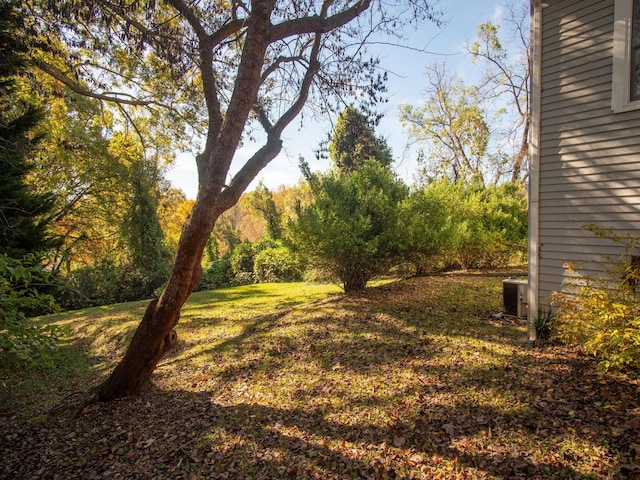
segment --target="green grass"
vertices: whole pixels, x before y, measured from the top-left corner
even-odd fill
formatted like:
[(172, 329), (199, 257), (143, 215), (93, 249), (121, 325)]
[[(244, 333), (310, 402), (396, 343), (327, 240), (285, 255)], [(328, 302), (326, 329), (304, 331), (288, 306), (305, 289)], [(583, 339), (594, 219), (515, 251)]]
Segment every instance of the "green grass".
[[(54, 470), (60, 475), (93, 476), (92, 465), (109, 464), (110, 474), (164, 478), (312, 478), (620, 478), (621, 465), (634, 463), (631, 425), (638, 416), (638, 381), (597, 373), (593, 361), (568, 348), (550, 344), (537, 348), (524, 347), (526, 333), (523, 324), (495, 321), (491, 315), (499, 310), (502, 278), (463, 276), (416, 278), (382, 285), (356, 295), (342, 295), (337, 287), (302, 284), (263, 284), (194, 294), (184, 308), (178, 325), (179, 345), (160, 362), (153, 378), (154, 387), (142, 396), (90, 409), (76, 422), (59, 424), (42, 413), (72, 393), (101, 381), (118, 360), (144, 310), (145, 301), (74, 312), (40, 319), (68, 326), (73, 333), (60, 353), (58, 368), (44, 372), (27, 370), (4, 376), (0, 409), (9, 430), (43, 424), (38, 441), (52, 443), (56, 448), (42, 447), (42, 465), (63, 454), (66, 462)], [(16, 445), (5, 455), (24, 478), (35, 473), (17, 459), (39, 447)]]

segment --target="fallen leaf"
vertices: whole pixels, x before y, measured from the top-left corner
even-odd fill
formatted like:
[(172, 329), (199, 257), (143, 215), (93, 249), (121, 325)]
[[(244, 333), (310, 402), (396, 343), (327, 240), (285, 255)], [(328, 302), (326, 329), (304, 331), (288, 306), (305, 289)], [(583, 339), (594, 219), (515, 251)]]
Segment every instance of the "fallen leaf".
[(406, 442), (406, 438), (402, 436), (394, 436), (393, 445), (399, 448), (400, 448), (404, 446)]

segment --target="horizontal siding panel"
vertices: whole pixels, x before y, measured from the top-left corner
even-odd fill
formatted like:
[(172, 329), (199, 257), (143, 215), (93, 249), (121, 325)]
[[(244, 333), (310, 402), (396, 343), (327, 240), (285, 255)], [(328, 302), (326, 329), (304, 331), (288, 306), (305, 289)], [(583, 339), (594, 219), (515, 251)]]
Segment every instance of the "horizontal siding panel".
[(576, 37), (584, 38), (590, 34), (596, 35), (601, 30), (610, 30), (610, 25), (613, 19), (613, 10), (610, 5), (603, 2), (588, 3), (584, 2), (579, 9), (573, 9), (569, 6), (564, 12), (560, 12), (546, 11), (543, 19), (544, 45), (547, 49), (542, 52), (551, 53), (560, 48), (566, 45), (571, 45)]
[[(597, 165), (587, 166), (585, 162), (573, 162), (568, 164), (563, 163), (558, 166), (558, 164), (549, 164), (549, 168), (542, 171), (539, 178), (547, 179), (572, 177), (574, 176), (583, 177), (597, 175), (619, 174), (623, 176), (632, 175), (640, 175), (640, 167), (637, 163), (601, 163)], [(574, 163), (578, 164), (582, 163), (582, 165), (574, 166)], [(620, 157), (624, 159), (628, 159), (628, 157)], [(606, 158), (601, 161), (606, 162)]]
[(635, 136), (622, 138), (614, 139), (614, 140), (594, 138), (592, 142), (581, 141), (570, 145), (569, 141), (565, 141), (560, 145), (550, 145), (547, 141), (547, 145), (543, 145), (541, 152), (542, 155), (552, 155), (557, 154), (562, 155), (579, 152), (587, 152), (595, 150), (608, 150), (628, 146), (633, 146), (638, 147), (640, 144), (640, 138)]
[(565, 101), (569, 99), (582, 102), (583, 97), (610, 91), (611, 87), (611, 71), (602, 69), (604, 70), (597, 72), (593, 72), (594, 77), (586, 78), (579, 78), (575, 77), (562, 79), (562, 81), (555, 82), (556, 85), (545, 86), (545, 92), (541, 98), (543, 107), (561, 101)]
[(584, 214), (594, 214), (607, 213), (614, 216), (631, 213), (638, 215), (638, 221), (640, 224), (640, 204), (624, 203), (611, 204), (595, 203), (585, 205), (565, 204), (550, 206), (548, 205), (540, 209), (541, 215), (561, 215), (570, 210), (572, 216)]
[(596, 83), (596, 78), (601, 77), (597, 82), (602, 83), (611, 81), (612, 67), (612, 61), (610, 55), (603, 55), (603, 58), (594, 60), (593, 62), (586, 62), (582, 58), (580, 62), (576, 62), (575, 67), (570, 69), (565, 65), (563, 70), (559, 70), (553, 74), (547, 72), (547, 76), (543, 77), (542, 81), (545, 86), (545, 95), (549, 95), (548, 89), (555, 88), (564, 85), (570, 85), (577, 81)]
[(541, 169), (542, 173), (554, 172), (553, 175), (558, 175), (557, 171), (564, 171), (572, 173), (596, 168), (600, 171), (605, 171), (609, 170), (618, 171), (626, 171), (639, 168), (638, 163), (638, 156), (630, 152), (635, 150), (640, 150), (640, 144), (638, 149), (633, 148), (633, 146), (628, 147), (629, 153), (617, 155), (605, 155), (606, 152), (594, 152), (594, 155), (573, 155), (569, 159), (568, 156), (549, 156), (556, 157), (554, 162), (547, 158)]
[[(543, 123), (543, 131), (545, 126), (553, 125), (557, 123), (569, 123), (578, 122), (585, 118), (605, 115), (611, 113), (611, 102), (609, 93), (604, 99), (602, 93), (599, 94), (587, 95), (581, 99), (581, 104), (570, 100), (562, 100), (545, 106), (541, 111), (541, 120)], [(554, 123), (553, 119), (558, 119)]]
[[(564, 16), (554, 28), (552, 22), (545, 24), (547, 31), (553, 31), (553, 34), (545, 37), (546, 43), (550, 45), (558, 45), (561, 41), (563, 45), (569, 44), (571, 40), (577, 37), (587, 36), (595, 31), (601, 31), (599, 29), (610, 30), (610, 26), (613, 19), (613, 12), (610, 7), (600, 2), (591, 4), (586, 10), (581, 10), (578, 15), (570, 15)], [(548, 29), (553, 28), (553, 30)]]
[(611, 72), (612, 68), (612, 57), (609, 55), (602, 55), (601, 58), (593, 59), (586, 63), (583, 57), (577, 57), (567, 61), (553, 66), (549, 66), (544, 69), (544, 75), (541, 76), (544, 86), (549, 82), (561, 81), (566, 78), (580, 77), (588, 73), (592, 69), (596, 71), (606, 71)]
[(591, 16), (594, 12), (598, 12), (602, 16), (607, 16), (613, 13), (612, 5), (600, 0), (576, 0), (574, 1), (550, 2), (543, 10), (544, 15), (543, 22), (543, 28), (545, 32), (551, 32), (568, 28), (567, 26), (576, 23), (579, 19), (587, 16)]
[(569, 76), (550, 78), (544, 85), (544, 92), (542, 96), (543, 104), (545, 98), (577, 90), (584, 90), (592, 88), (596, 88), (601, 89), (607, 86), (611, 89), (611, 62), (606, 63), (602, 62), (600, 62), (605, 64), (596, 69), (594, 65), (589, 64), (585, 65), (585, 71), (575, 73)]
[(625, 179), (624, 181), (619, 180), (603, 182), (597, 185), (569, 177), (569, 178), (552, 183), (548, 180), (542, 183), (540, 191), (542, 197), (543, 203), (547, 200), (546, 193), (554, 193), (550, 198), (555, 198), (558, 193), (565, 193), (570, 190), (581, 191), (586, 193), (599, 191), (611, 195), (615, 195), (617, 190), (626, 191), (630, 189), (636, 189), (640, 188), (640, 179), (636, 178)]
[(595, 188), (609, 190), (620, 188), (632, 188), (637, 187), (640, 183), (640, 163), (633, 170), (631, 167), (623, 172), (613, 169), (591, 174), (586, 174), (576, 171), (573, 172), (569, 170), (565, 172), (559, 171), (554, 175), (541, 174), (541, 178), (545, 180), (544, 186), (557, 185), (564, 185), (568, 188), (580, 189), (584, 183), (591, 189)]
[[(564, 130), (548, 129), (544, 132), (541, 132), (541, 142), (546, 143), (556, 141), (561, 142), (564, 140), (590, 142), (598, 138), (609, 139), (635, 137), (640, 127), (640, 118), (633, 121), (625, 122), (611, 121), (599, 126), (595, 125), (586, 125), (581, 122), (573, 125), (573, 128), (565, 128)], [(605, 116), (601, 120), (615, 120), (615, 117), (609, 116)], [(637, 143), (640, 144), (640, 138)]]
[[(607, 165), (608, 152), (615, 148), (621, 148), (630, 147), (629, 152), (640, 151), (640, 137), (631, 136), (625, 131), (612, 132), (611, 138), (605, 135), (593, 135), (589, 137), (569, 137), (552, 141), (547, 141), (541, 153), (551, 155), (557, 154), (562, 156), (564, 165), (565, 162), (563, 157), (571, 153), (583, 152), (600, 153), (599, 157), (595, 156), (587, 157), (592, 159), (599, 158), (603, 160), (602, 165)], [(619, 162), (615, 163), (621, 167), (629, 162), (625, 160), (631, 155), (622, 155)], [(567, 161), (581, 161), (580, 156), (572, 160)]]
[(554, 124), (552, 126), (547, 123), (543, 125), (542, 132), (543, 137), (551, 133), (569, 132), (580, 129), (586, 129), (592, 127), (597, 131), (601, 131), (603, 127), (608, 128), (637, 128), (640, 124), (640, 119), (637, 112), (632, 111), (628, 112), (612, 114), (609, 104), (607, 109), (603, 111), (601, 115), (592, 114), (585, 118), (580, 118), (575, 121), (569, 122), (565, 119)]
[(598, 160), (604, 164), (611, 162), (617, 164), (628, 163), (629, 157), (638, 158), (639, 150), (638, 146), (634, 145), (628, 145), (615, 148), (611, 148), (604, 151), (599, 149), (594, 149), (586, 151), (571, 153), (565, 153), (562, 155), (548, 153), (542, 158), (541, 165), (542, 170), (553, 168), (556, 164), (558, 169), (565, 163), (590, 159)]
[(631, 228), (634, 224), (637, 225), (640, 219), (638, 211), (617, 213), (611, 212), (607, 213), (599, 212), (590, 212), (578, 213), (570, 211), (566, 211), (560, 214), (548, 214), (540, 212), (540, 221), (555, 222), (570, 221), (579, 225), (603, 222), (609, 223), (614, 222), (620, 225)]
[(562, 126), (577, 126), (586, 121), (592, 118), (605, 117), (611, 114), (611, 103), (610, 98), (593, 97), (595, 98), (590, 105), (582, 104), (577, 106), (575, 103), (567, 102), (565, 108), (558, 108), (548, 109), (542, 112), (541, 118), (545, 121), (540, 133), (544, 134), (552, 131), (556, 131)]
[(545, 243), (541, 247), (540, 252), (540, 258), (552, 259), (559, 261), (569, 261), (574, 262), (595, 261), (602, 260), (606, 258), (618, 258), (625, 253), (623, 248), (617, 248), (614, 246), (597, 246), (585, 244), (579, 247), (570, 248), (566, 245), (561, 249), (559, 248), (553, 249), (551, 245)]
[(590, 33), (584, 33), (571, 38), (570, 40), (564, 43), (554, 45), (546, 42), (550, 41), (546, 38), (542, 48), (542, 59), (543, 67), (551, 68), (557, 66), (563, 69), (568, 67), (562, 65), (562, 58), (566, 58), (569, 61), (582, 58), (583, 62), (587, 62), (591, 59), (596, 60), (605, 57), (612, 48), (612, 39), (611, 35), (612, 29), (595, 29)]
[(615, 248), (619, 248), (619, 244), (607, 238), (597, 237), (593, 235), (585, 238), (585, 231), (572, 229), (571, 230), (553, 229), (547, 229), (540, 234), (540, 243), (549, 248), (553, 249), (553, 246), (566, 246), (569, 248), (576, 248), (588, 243), (597, 247), (607, 248), (611, 247)]
[[(566, 235), (562, 235), (562, 225), (557, 223), (556, 228), (549, 228), (541, 232), (539, 243), (545, 252), (582, 251), (588, 252), (587, 248), (593, 248), (598, 250), (607, 254), (621, 254), (627, 247), (625, 242), (616, 242), (608, 238), (601, 238), (594, 236), (587, 237), (570, 234), (576, 231), (581, 226), (577, 224), (572, 228), (569, 228)], [(622, 236), (632, 232), (617, 230), (616, 233)], [(636, 236), (640, 231), (635, 231)]]
[(573, 201), (581, 202), (588, 200), (602, 202), (606, 202), (610, 200), (620, 202), (631, 202), (640, 203), (640, 190), (637, 188), (621, 188), (613, 190), (603, 190), (596, 185), (591, 189), (572, 190), (568, 191), (566, 190), (556, 191), (550, 190), (545, 193), (545, 199), (549, 201), (564, 201), (571, 205)]

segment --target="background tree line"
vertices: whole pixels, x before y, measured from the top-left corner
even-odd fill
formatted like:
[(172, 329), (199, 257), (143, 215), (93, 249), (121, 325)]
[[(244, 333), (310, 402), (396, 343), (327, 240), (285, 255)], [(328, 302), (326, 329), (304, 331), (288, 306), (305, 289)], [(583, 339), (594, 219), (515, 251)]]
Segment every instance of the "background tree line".
[[(326, 257), (337, 259), (335, 249), (348, 250), (351, 259), (361, 247), (371, 255), (385, 257), (381, 262), (365, 261), (373, 271), (362, 278), (410, 265), (417, 273), (432, 269), (482, 267), (504, 264), (524, 248), (523, 194), (517, 187), (486, 181), (483, 171), (492, 166), (493, 157), (485, 155), (491, 132), (477, 98), (481, 87), (465, 87), (457, 80), (447, 77), (444, 67), (435, 65), (427, 69), (428, 107), (420, 111), (406, 106), (400, 114), (412, 139), (426, 142), (432, 159), (441, 159), (429, 173), (425, 165), (417, 185), (407, 186), (392, 171), (393, 156), (387, 144), (373, 133), (374, 123), (352, 106), (342, 111), (327, 149), (334, 166), (328, 174), (313, 175), (303, 166), (304, 181), (294, 187), (282, 187), (274, 193), (262, 184), (222, 215), (206, 248), (204, 276), (198, 288), (254, 281), (335, 277), (341, 266), (330, 267), (318, 257), (319, 246), (313, 243), (310, 222), (326, 223), (326, 219), (312, 218), (326, 208), (338, 209), (331, 216), (362, 214), (360, 230), (348, 232), (345, 225), (334, 224), (333, 245), (322, 243)], [(31, 227), (4, 229), (22, 234), (19, 253), (5, 240), (3, 250), (15, 257), (29, 253), (40, 253), (46, 268), (62, 281), (48, 290), (64, 308), (75, 308), (151, 297), (164, 282), (184, 223), (194, 203), (164, 180), (165, 170), (173, 159), (175, 145), (145, 113), (107, 109), (99, 100), (67, 89), (63, 83), (24, 62), (19, 69), (4, 74), (11, 82), (11, 103), (29, 106), (35, 119), (27, 126), (29, 150), (27, 167), (15, 177), (38, 205), (30, 208)], [(498, 26), (483, 24), (479, 29), (478, 39), (468, 50), (477, 57), (501, 60), (506, 55), (497, 38)], [(5, 48), (26, 55), (29, 45), (18, 17), (5, 26), (20, 46), (6, 44)], [(428, 139), (443, 138), (435, 133), (435, 126), (444, 120), (437, 109), (450, 117), (440, 127), (459, 149), (447, 150), (448, 142), (429, 143)], [(282, 257), (291, 257), (291, 266), (263, 266), (265, 260), (283, 263)], [(522, 20), (512, 9), (510, 25), (522, 26)], [(2, 182), (6, 189), (19, 192), (9, 180)], [(256, 263), (245, 258), (265, 251)], [(382, 219), (396, 219), (395, 225), (382, 225)], [(379, 239), (393, 230), (397, 238)], [(379, 198), (358, 198), (365, 191)], [(351, 280), (348, 284), (362, 286), (362, 280)], [(486, 84), (498, 79), (488, 73)], [(511, 180), (521, 176), (516, 166)], [(358, 237), (358, 245), (343, 242)], [(375, 249), (365, 237), (375, 238)], [(359, 212), (356, 203), (368, 204)], [(123, 117), (136, 122), (122, 124)], [(7, 9), (18, 2), (5, 2)]]

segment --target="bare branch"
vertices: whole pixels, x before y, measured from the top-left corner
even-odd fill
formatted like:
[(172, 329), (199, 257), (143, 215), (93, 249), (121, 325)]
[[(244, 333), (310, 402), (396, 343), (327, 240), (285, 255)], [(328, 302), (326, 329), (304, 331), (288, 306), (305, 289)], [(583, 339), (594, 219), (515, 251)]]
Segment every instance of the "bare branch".
[(193, 11), (189, 6), (185, 4), (183, 0), (166, 0), (171, 5), (185, 18), (196, 34), (201, 42), (207, 37), (207, 33), (204, 27), (198, 18)]
[[(329, 17), (324, 18), (320, 15), (305, 17), (287, 21), (281, 23), (272, 27), (271, 31), (270, 42), (272, 43), (292, 36), (313, 33), (324, 33), (338, 28), (347, 24), (358, 16), (370, 7), (371, 0), (358, 0), (353, 6), (341, 12)], [(322, 10), (326, 11), (332, 2), (327, 1), (322, 5)]]
[(120, 104), (136, 106), (147, 106), (154, 105), (161, 106), (165, 108), (171, 108), (168, 106), (153, 100), (136, 99), (130, 94), (122, 92), (104, 93), (95, 92), (78, 82), (69, 78), (62, 70), (41, 60), (35, 59), (33, 61), (36, 67), (59, 81), (76, 93), (89, 97), (101, 100)]

